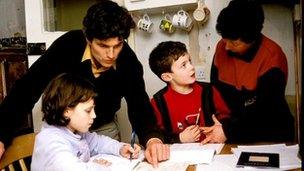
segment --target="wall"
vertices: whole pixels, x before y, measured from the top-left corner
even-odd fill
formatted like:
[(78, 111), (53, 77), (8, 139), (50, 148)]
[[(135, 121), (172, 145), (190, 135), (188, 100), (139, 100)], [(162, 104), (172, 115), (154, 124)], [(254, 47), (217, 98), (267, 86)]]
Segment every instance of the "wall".
[(3, 38), (7, 38), (16, 36), (21, 37), (25, 37), (25, 26), (24, 7), (24, 0), (0, 0), (0, 20), (1, 18), (0, 27), (0, 39)]

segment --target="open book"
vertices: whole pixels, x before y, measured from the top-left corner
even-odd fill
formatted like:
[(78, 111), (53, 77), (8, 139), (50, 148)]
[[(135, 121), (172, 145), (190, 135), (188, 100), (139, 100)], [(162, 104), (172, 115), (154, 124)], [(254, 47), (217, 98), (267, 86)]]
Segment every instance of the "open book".
[(126, 171), (130, 171), (134, 169), (140, 162), (144, 160), (144, 153), (145, 152), (141, 151), (139, 157), (136, 159), (129, 160), (128, 158), (125, 158), (121, 156), (117, 156), (108, 154), (99, 154), (95, 156), (91, 157), (90, 161), (92, 161), (95, 159), (101, 159), (101, 158), (106, 160), (112, 163), (109, 167), (110, 170), (115, 171), (122, 171), (122, 170)]

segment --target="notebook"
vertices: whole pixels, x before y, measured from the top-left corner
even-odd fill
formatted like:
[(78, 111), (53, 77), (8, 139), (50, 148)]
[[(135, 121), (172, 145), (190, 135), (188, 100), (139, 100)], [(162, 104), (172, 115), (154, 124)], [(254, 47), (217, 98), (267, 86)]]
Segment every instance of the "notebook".
[(271, 153), (253, 152), (241, 152), (241, 154), (238, 160), (236, 167), (247, 167), (266, 168), (278, 168), (280, 167), (279, 160), (279, 154), (277, 153)]

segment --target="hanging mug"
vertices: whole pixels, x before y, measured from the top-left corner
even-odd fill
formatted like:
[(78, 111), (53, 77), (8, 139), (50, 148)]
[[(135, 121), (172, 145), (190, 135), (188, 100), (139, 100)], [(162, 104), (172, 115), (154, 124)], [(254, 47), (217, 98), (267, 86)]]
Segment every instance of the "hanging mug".
[(169, 14), (165, 14), (164, 18), (160, 21), (160, 23), (159, 28), (165, 32), (169, 33), (173, 33), (175, 30), (175, 28), (172, 23), (171, 18)]
[(183, 10), (179, 10), (173, 17), (172, 22), (173, 26), (179, 28), (189, 31), (190, 31), (193, 25), (193, 22), (191, 18), (187, 12)]
[(137, 27), (141, 30), (146, 32), (151, 33), (153, 29), (153, 23), (150, 19), (148, 15), (149, 14), (145, 14), (138, 22)]
[(203, 23), (207, 21), (208, 17), (209, 17), (210, 11), (202, 0), (198, 0), (198, 5), (197, 9), (195, 9), (193, 13), (193, 17), (196, 21), (200, 22), (204, 22)]

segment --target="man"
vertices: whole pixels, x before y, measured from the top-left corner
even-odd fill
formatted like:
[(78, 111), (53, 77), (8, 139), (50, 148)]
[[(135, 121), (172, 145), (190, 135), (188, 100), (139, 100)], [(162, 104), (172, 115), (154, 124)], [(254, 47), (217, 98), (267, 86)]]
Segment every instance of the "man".
[(226, 140), (229, 142), (247, 142), (266, 141), (273, 142), (294, 141), (294, 119), (285, 100), (285, 86), (286, 88), (288, 70), (286, 57), (279, 45), (261, 33), (263, 27), (264, 15), (261, 5), (254, 1), (246, 0), (232, 0), (228, 6), (221, 11), (218, 17), (216, 26), (217, 32), (223, 37), (218, 43), (216, 49), (211, 74), (211, 81), (220, 91), (231, 111), (231, 118), (221, 122), (222, 124), (217, 125), (203, 129), (207, 137), (203, 143), (212, 142), (222, 142)]
[(95, 110), (97, 117), (92, 127), (94, 131), (117, 138), (117, 126), (114, 120), (115, 114), (120, 107), (121, 98), (125, 97), (128, 107), (128, 114), (132, 127), (136, 132), (139, 138), (141, 144), (146, 145), (146, 149), (145, 154), (149, 162), (156, 166), (159, 161), (168, 159), (169, 155), (169, 146), (162, 143), (162, 136), (155, 127), (156, 123), (152, 108), (149, 102), (149, 98), (146, 92), (143, 77), (143, 69), (135, 54), (124, 40), (130, 35), (130, 29), (135, 27), (135, 24), (127, 10), (117, 5), (116, 3), (109, 0), (104, 0), (89, 8), (83, 22), (84, 29), (70, 31), (58, 38), (36, 62), (31, 66), (26, 74), (17, 82), (3, 102), (0, 107), (1, 120), (0, 127), (0, 157), (2, 154), (5, 146), (9, 144), (16, 130), (19, 126), (16, 121), (22, 116), (30, 112), (47, 85), (53, 78), (62, 73), (71, 73), (80, 75), (90, 81), (95, 85), (98, 96), (96, 100)]

